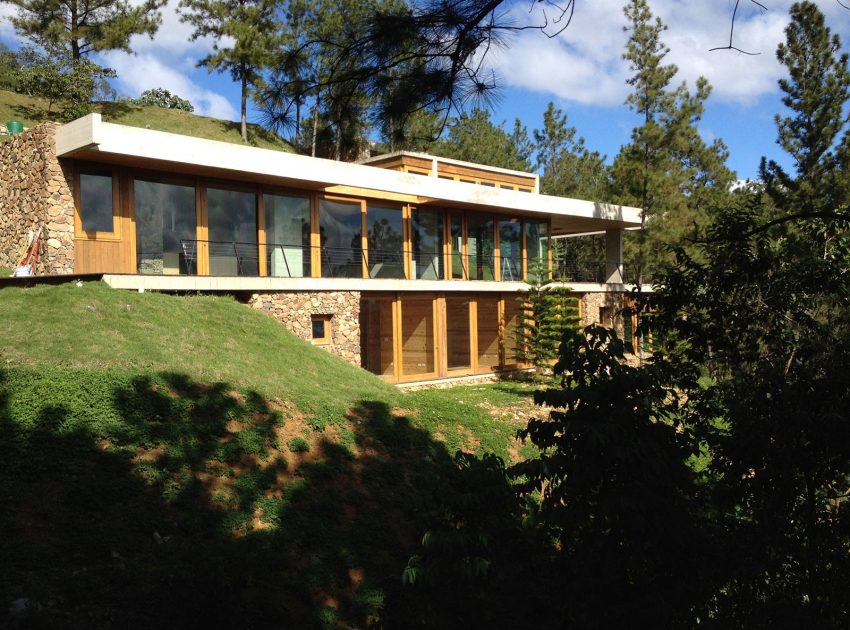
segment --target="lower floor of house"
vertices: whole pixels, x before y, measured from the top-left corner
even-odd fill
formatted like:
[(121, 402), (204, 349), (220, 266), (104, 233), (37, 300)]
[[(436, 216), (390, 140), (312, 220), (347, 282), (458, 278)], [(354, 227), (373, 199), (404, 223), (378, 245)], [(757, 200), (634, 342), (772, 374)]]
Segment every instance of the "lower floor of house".
[[(484, 292), (471, 294), (456, 292), (287, 291), (283, 292), (252, 293), (245, 298), (248, 305), (273, 317), (296, 335), (393, 383), (404, 383), (499, 373), (528, 367), (517, 358), (516, 332), (520, 314), (520, 304), (517, 292)], [(630, 298), (623, 292), (595, 293), (575, 293), (581, 326), (596, 323), (613, 327), (626, 336), (627, 345), (637, 346), (630, 314), (623, 315)]]

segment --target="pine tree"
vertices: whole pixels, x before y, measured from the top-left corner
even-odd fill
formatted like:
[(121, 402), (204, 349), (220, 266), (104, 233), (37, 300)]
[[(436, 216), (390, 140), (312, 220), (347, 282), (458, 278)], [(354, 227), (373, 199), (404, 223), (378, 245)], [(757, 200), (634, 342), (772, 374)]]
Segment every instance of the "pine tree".
[(519, 361), (533, 365), (539, 373), (549, 367), (552, 361), (558, 357), (560, 343), (567, 335), (572, 336), (578, 328), (579, 322), (577, 298), (571, 295), (569, 288), (553, 282), (549, 277), (547, 264), (539, 263), (533, 269), (529, 269), (528, 280), (529, 290), (520, 293), (517, 298), (519, 310), (515, 335), (515, 352)]
[(505, 131), (504, 123), (496, 125), (491, 121), (489, 112), (481, 109), (475, 109), (468, 113), (462, 113), (459, 117), (451, 119), (448, 124), (446, 138), (431, 145), (431, 152), (441, 156), (498, 167), (523, 171), (531, 171), (531, 156), (533, 151), (526, 129), (516, 120), (512, 132)]
[(631, 0), (623, 10), (630, 24), (624, 29), (631, 34), (623, 58), (629, 61), (634, 74), (628, 81), (632, 90), (625, 102), (641, 118), (641, 124), (633, 130), (631, 143), (622, 148), (612, 168), (614, 187), (621, 202), (642, 207), (642, 229), (627, 246), (627, 254), (639, 270), (639, 275), (660, 258), (663, 245), (681, 242), (684, 236), (699, 236), (707, 220), (709, 206), (718, 202), (734, 179), (734, 174), (723, 165), (727, 157), (726, 147), (720, 140), (706, 146), (697, 129), (711, 88), (703, 77), (697, 81), (696, 92), (692, 94), (684, 83), (671, 90), (670, 86), (678, 67), (662, 63), (669, 50), (660, 39), (666, 27), (660, 19), (653, 17), (646, 0)]
[(211, 71), (229, 71), (234, 81), (241, 82), (241, 100), (240, 115), (242, 140), (247, 143), (247, 102), (250, 91), (262, 85), (262, 72), (269, 63), (271, 51), (276, 44), (276, 24), (274, 18), (274, 2), (270, 0), (180, 0), (181, 20), (194, 26), (192, 41), (201, 37), (211, 37), (215, 40), (212, 53), (198, 63)]
[(165, 5), (166, 0), (145, 0), (137, 4), (124, 0), (2, 0), (18, 7), (18, 14), (10, 19), (18, 34), (29, 39), (52, 55), (77, 61), (89, 54), (115, 49), (131, 52), (130, 40), (133, 35), (144, 34), (153, 37), (161, 22), (160, 8)]

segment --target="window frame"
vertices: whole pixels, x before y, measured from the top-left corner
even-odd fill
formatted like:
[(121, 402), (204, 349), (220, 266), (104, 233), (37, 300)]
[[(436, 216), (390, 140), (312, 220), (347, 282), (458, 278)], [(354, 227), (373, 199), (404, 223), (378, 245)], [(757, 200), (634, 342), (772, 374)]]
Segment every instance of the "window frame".
[[(120, 192), (121, 180), (117, 169), (110, 165), (99, 165), (94, 163), (75, 164), (74, 173), (74, 192), (73, 197), (75, 210), (74, 215), (74, 237), (78, 239), (97, 241), (121, 241), (121, 199)], [(111, 232), (86, 230), (83, 229), (83, 212), (81, 183), (83, 174), (91, 174), (86, 172), (95, 170), (107, 171), (111, 173), (112, 199), (112, 220), (113, 228)]]
[[(333, 316), (332, 314), (311, 314), (310, 318), (311, 324), (311, 343), (314, 345), (330, 345), (332, 342), (332, 329), (331, 324)], [(317, 337), (313, 336), (314, 330), (313, 326), (318, 322), (321, 322), (323, 326), (323, 337)]]

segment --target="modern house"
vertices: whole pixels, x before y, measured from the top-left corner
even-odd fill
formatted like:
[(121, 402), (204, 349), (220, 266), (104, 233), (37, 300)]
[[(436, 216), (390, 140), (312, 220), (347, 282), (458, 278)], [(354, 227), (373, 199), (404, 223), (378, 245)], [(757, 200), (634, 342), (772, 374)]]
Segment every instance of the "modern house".
[(107, 123), (96, 113), (64, 125), (44, 124), (0, 144), (0, 266), (11, 266), (23, 233), (40, 226), (45, 236), (39, 274), (100, 274), (114, 288), (176, 292), (227, 292), (275, 318), (293, 332), (395, 383), (492, 373), (516, 367), (510, 335), (518, 312), (516, 297), (530, 276), (550, 269), (553, 237), (597, 231), (606, 234), (607, 260), (604, 277), (569, 284), (579, 298), (584, 323), (614, 318), (628, 288), (622, 283), (621, 230), (640, 226), (640, 209), (539, 194), (539, 176), (405, 151), (351, 164)]

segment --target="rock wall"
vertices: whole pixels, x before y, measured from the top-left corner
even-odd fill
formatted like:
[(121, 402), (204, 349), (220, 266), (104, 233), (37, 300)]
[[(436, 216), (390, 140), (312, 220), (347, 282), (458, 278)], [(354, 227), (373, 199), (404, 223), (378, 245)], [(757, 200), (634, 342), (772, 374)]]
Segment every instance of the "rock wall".
[(335, 292), (331, 291), (299, 292), (291, 292), (253, 293), (248, 300), (249, 306), (265, 313), (280, 322), (291, 332), (297, 336), (308, 341), (312, 341), (312, 315), (330, 315), (331, 342), (319, 346), (358, 367), (361, 365), (360, 338), (360, 291)]
[(56, 123), (46, 123), (0, 142), (0, 267), (14, 268), (22, 242), (28, 230), (42, 228), (41, 250), (36, 271), (39, 275), (73, 273), (74, 263), (74, 206), (71, 186), (73, 180), (69, 166), (63, 166), (56, 157), (55, 142)]
[(627, 294), (620, 292), (596, 292), (594, 293), (586, 293), (580, 296), (582, 304), (582, 316), (581, 325), (586, 326), (595, 323), (614, 328), (621, 337), (624, 331), (622, 310), (627, 306)]

